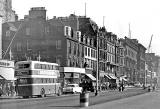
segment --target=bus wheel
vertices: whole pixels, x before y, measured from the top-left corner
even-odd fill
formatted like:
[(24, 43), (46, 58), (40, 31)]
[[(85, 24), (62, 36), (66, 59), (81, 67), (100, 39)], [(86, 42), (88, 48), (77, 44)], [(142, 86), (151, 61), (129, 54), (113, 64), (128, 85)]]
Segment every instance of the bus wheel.
[(45, 97), (45, 90), (46, 89), (42, 88), (40, 93), (42, 98)]
[(29, 98), (29, 96), (23, 96), (23, 98)]

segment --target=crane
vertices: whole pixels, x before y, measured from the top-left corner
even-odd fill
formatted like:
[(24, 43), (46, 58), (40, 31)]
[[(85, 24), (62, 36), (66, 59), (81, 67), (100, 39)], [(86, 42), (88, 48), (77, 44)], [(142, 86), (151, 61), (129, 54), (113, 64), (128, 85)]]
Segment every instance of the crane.
[(146, 53), (150, 53), (151, 46), (153, 34), (151, 36), (150, 42), (148, 48), (148, 52)]
[[(153, 68), (152, 63), (152, 59), (150, 55), (148, 59), (149, 59), (148, 62), (149, 60), (149, 64), (150, 62), (152, 67), (151, 68), (151, 75), (150, 73), (151, 77), (150, 80), (151, 78), (150, 82), (151, 88), (152, 86), (152, 74), (153, 70), (152, 66)], [(152, 40), (153, 34), (151, 36), (150, 43), (149, 44), (147, 53), (149, 54), (150, 52)], [(146, 76), (145, 78), (145, 85), (146, 83)]]

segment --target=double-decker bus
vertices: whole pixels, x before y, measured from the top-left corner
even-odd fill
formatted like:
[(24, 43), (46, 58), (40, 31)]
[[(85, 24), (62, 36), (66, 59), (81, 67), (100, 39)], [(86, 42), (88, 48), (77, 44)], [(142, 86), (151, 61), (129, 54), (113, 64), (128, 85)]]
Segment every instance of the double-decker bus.
[(62, 92), (61, 86), (61, 82), (60, 84), (58, 80), (60, 76), (59, 69), (59, 65), (55, 63), (44, 62), (36, 61), (20, 61), (15, 64), (15, 76), (17, 79), (17, 83), (16, 88), (18, 95), (19, 96), (23, 96), (23, 98), (28, 98), (29, 96), (33, 96), (44, 97), (49, 94), (54, 94), (61, 95), (61, 90)]

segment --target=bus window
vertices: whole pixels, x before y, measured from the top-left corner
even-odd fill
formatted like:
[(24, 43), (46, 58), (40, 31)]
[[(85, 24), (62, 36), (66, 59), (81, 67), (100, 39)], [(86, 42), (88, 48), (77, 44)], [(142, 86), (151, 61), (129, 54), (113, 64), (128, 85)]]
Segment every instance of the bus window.
[(50, 64), (49, 66), (48, 64), (48, 70), (51, 70), (52, 69)]
[(50, 70), (49, 65), (46, 65), (46, 69), (49, 70)]
[(59, 66), (54, 66), (57, 68), (54, 70), (59, 70)]
[(44, 81), (42, 77), (41, 79), (41, 83), (44, 83)]
[(30, 66), (30, 64), (19, 64), (15, 67), (18, 69), (29, 68)]
[(30, 66), (30, 64), (24, 64), (24, 68), (29, 68)]
[(41, 69), (41, 65), (37, 63), (34, 65), (35, 70), (36, 69)]
[(46, 69), (46, 65), (44, 64), (42, 64), (42, 69)]

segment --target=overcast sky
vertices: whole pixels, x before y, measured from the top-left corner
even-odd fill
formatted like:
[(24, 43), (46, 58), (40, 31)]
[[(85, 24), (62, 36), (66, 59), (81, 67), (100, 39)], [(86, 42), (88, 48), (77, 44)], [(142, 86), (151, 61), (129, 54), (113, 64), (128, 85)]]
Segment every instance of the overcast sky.
[(119, 38), (124, 38), (124, 36), (128, 36), (129, 28), (129, 24), (130, 22), (131, 34), (131, 38), (135, 38), (136, 39), (147, 48), (149, 44), (151, 36), (153, 33), (153, 37), (151, 47), (152, 52), (158, 54), (156, 55), (160, 55), (160, 1), (158, 0), (12, 0), (13, 8), (16, 12), (18, 15), (20, 19), (24, 18), (24, 15), (28, 15), (28, 11), (29, 11), (31, 7), (45, 7), (47, 10), (47, 14), (48, 18), (52, 18), (54, 16), (60, 17), (61, 16), (69, 16), (69, 15), (74, 13), (81, 16), (85, 15), (85, 2), (86, 4), (86, 15), (96, 22), (99, 26), (103, 26), (103, 16), (105, 16), (104, 22), (105, 28), (106, 26), (107, 31), (112, 32), (118, 35)]

